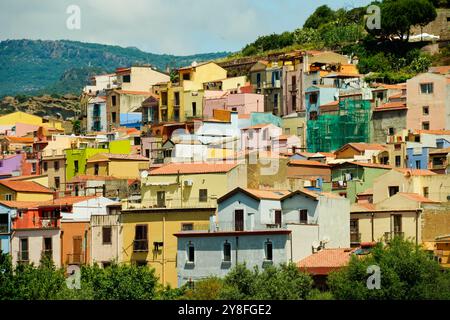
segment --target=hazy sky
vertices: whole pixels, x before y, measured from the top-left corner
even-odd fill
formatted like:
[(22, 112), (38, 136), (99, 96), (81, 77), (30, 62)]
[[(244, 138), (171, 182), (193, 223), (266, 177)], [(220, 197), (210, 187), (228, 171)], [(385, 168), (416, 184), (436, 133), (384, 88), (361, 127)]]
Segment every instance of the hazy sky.
[[(148, 52), (184, 55), (198, 53), (221, 51), (237, 51), (260, 35), (290, 31), (302, 26), (306, 18), (320, 5), (327, 4), (334, 9), (342, 7), (351, 8), (368, 4), (370, 0), (0, 0), (0, 40), (11, 39), (40, 39), (47, 40), (66, 39), (124, 46), (133, 46)], [(65, 12), (69, 5), (78, 5), (81, 11), (81, 29), (72, 31), (66, 27), (66, 21), (70, 15)]]

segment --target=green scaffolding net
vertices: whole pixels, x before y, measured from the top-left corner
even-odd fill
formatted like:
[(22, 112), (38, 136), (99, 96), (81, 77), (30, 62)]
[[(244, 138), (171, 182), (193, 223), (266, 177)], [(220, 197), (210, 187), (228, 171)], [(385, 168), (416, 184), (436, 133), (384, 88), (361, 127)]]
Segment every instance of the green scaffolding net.
[(366, 100), (346, 99), (339, 102), (339, 111), (335, 114), (323, 114), (318, 116), (317, 120), (307, 120), (307, 148), (308, 152), (329, 152), (334, 151), (346, 144), (352, 142), (369, 142), (370, 129), (369, 125), (371, 108), (370, 101)]

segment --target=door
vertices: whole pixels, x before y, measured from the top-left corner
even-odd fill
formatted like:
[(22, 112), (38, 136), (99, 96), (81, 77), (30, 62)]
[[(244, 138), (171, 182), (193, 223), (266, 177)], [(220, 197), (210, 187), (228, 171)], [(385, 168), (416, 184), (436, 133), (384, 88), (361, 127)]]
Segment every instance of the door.
[(235, 210), (235, 231), (244, 231), (244, 211), (242, 210)]
[(275, 213), (275, 224), (277, 227), (281, 227), (282, 223), (282, 215), (281, 210), (276, 210)]
[(73, 239), (73, 251), (72, 260), (73, 264), (80, 264), (82, 261), (82, 237), (80, 236), (74, 236)]
[(27, 262), (29, 261), (28, 242), (28, 238), (24, 238), (20, 239), (20, 241), (19, 260), (18, 258), (19, 262)]
[(165, 207), (165, 192), (163, 191), (158, 191), (157, 194), (157, 206), (160, 207)]
[(394, 235), (396, 236), (400, 236), (402, 231), (402, 216), (400, 215), (393, 215), (393, 227)]

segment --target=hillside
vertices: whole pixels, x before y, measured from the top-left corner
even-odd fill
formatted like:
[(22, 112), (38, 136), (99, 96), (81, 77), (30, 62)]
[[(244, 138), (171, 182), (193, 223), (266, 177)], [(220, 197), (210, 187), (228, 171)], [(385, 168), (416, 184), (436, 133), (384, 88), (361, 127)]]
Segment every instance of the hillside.
[(21, 94), (34, 95), (56, 93), (60, 94), (71, 93), (77, 94), (85, 84), (88, 78), (94, 74), (113, 71), (117, 67), (129, 66), (133, 64), (150, 64), (161, 70), (188, 65), (195, 61), (213, 60), (227, 56), (230, 52), (209, 53), (186, 56), (163, 55), (144, 52), (136, 48), (126, 48), (115, 46), (63, 40), (55, 41), (29, 40), (6, 40), (0, 42), (0, 96)]

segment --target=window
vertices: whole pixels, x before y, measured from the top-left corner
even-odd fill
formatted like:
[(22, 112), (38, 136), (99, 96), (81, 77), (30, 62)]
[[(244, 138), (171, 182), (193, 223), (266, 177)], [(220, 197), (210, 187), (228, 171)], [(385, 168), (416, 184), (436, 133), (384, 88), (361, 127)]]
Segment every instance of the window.
[(74, 169), (75, 173), (78, 173), (79, 171), (79, 164), (78, 160), (75, 160), (74, 163)]
[(54, 181), (55, 189), (57, 189), (57, 191), (60, 187), (60, 177), (54, 177)]
[(184, 73), (183, 76), (183, 80), (190, 80), (190, 73)]
[(436, 157), (432, 159), (432, 161), (433, 167), (437, 166), (441, 166), (444, 165), (445, 158), (440, 157)]
[(110, 227), (102, 227), (102, 244), (111, 244), (112, 242), (112, 228)]
[(137, 260), (136, 262), (135, 260), (135, 265), (138, 267), (143, 267), (147, 266), (147, 261), (145, 260)]
[(45, 237), (43, 240), (43, 255), (44, 255), (50, 259), (52, 259), (52, 238), (50, 237)]
[(303, 135), (303, 128), (301, 127), (297, 127), (297, 136), (299, 136), (299, 137)]
[(194, 228), (193, 223), (182, 223), (181, 227), (181, 231), (193, 231)]
[(98, 176), (99, 174), (99, 165), (100, 164), (96, 163), (94, 165), (94, 175)]
[(20, 239), (19, 248), (19, 261), (22, 262), (26, 262), (29, 260), (28, 251), (28, 238), (22, 238)]
[(388, 134), (390, 135), (394, 135), (395, 133), (395, 128), (391, 127), (389, 127), (388, 130)]
[(192, 102), (192, 115), (195, 117), (197, 113), (196, 110), (197, 112), (196, 107), (196, 102)]
[(395, 156), (395, 165), (396, 167), (400, 167), (401, 165), (401, 156), (397, 156), (399, 155)]
[(107, 261), (109, 262), (102, 262), (102, 266), (104, 269), (110, 267), (111, 266), (111, 262)]
[(276, 226), (281, 227), (282, 223), (282, 214), (281, 210), (276, 210), (275, 213), (275, 224)]
[(423, 115), (429, 115), (429, 107), (428, 106), (424, 106), (422, 109), (423, 111)]
[(235, 210), (235, 231), (244, 231), (244, 211), (242, 210)]
[(257, 87), (259, 88), (261, 84), (261, 74), (259, 73), (256, 74), (256, 79)]
[(134, 243), (133, 247), (134, 251), (148, 251), (148, 226), (146, 225), (136, 225), (135, 228), (135, 236)]
[(274, 95), (274, 110), (277, 110), (278, 108), (278, 95), (276, 92)]
[(195, 259), (195, 250), (194, 245), (190, 243), (188, 246), (187, 250), (187, 254), (188, 262), (190, 263), (194, 263)]
[(390, 186), (388, 187), (389, 197), (391, 197), (398, 193), (399, 191), (399, 186)]
[(423, 190), (423, 196), (426, 198), (430, 197), (429, 196), (429, 187), (424, 187)]
[(227, 241), (226, 240), (223, 246), (223, 261), (226, 262), (231, 262), (231, 244)]
[(271, 241), (269, 240), (268, 239), (265, 243), (265, 260), (268, 261), (272, 261), (273, 259), (273, 245)]
[(32, 172), (35, 173), (36, 171), (36, 163), (32, 163)]
[(116, 112), (113, 112), (111, 113), (112, 117), (112, 123), (116, 123), (117, 121), (117, 119)]
[(157, 191), (157, 206), (160, 207), (165, 207), (165, 191)]
[(427, 120), (426, 122), (422, 122), (422, 130), (429, 130), (430, 128), (430, 124)]
[(420, 84), (420, 92), (423, 94), (432, 94), (433, 92), (433, 83), (422, 83), (424, 84)]
[(3, 167), (3, 162), (4, 161), (0, 160), (0, 167)]
[(299, 220), (300, 224), (307, 224), (308, 220), (308, 211), (305, 209), (301, 209), (299, 212)]
[(130, 83), (131, 81), (131, 75), (125, 75), (122, 77), (122, 81), (125, 83)]
[(48, 169), (48, 163), (47, 162), (43, 162), (43, 169), (45, 173)]
[(12, 194), (5, 194), (4, 198), (5, 198), (6, 201), (12, 201), (13, 199)]
[(206, 189), (200, 189), (199, 192), (199, 201), (202, 202), (207, 202), (208, 196), (207, 192), (209, 191)]
[(263, 132), (263, 140), (268, 141), (269, 139), (269, 131), (268, 129), (264, 129)]
[(117, 99), (115, 95), (114, 95), (111, 97), (112, 101), (112, 106), (116, 106), (117, 100)]
[(398, 233), (402, 232), (402, 215), (400, 215), (396, 214), (398, 215), (393, 215), (393, 224), (394, 230), (392, 230), (396, 233)]
[(401, 150), (401, 144), (395, 144), (394, 147), (395, 150)]
[(416, 160), (415, 163), (416, 169), (421, 169), (421, 161), (420, 160)]
[(174, 121), (179, 121), (180, 117), (180, 113), (179, 109), (174, 109)]
[(310, 93), (309, 100), (310, 104), (316, 104), (318, 99), (318, 95), (315, 93), (311, 94)]
[(309, 120), (316, 120), (318, 119), (318, 115), (317, 111), (311, 111), (309, 115)]

